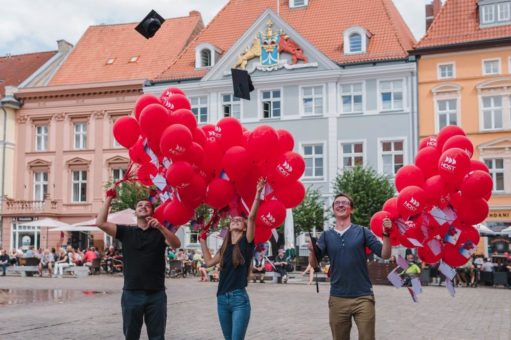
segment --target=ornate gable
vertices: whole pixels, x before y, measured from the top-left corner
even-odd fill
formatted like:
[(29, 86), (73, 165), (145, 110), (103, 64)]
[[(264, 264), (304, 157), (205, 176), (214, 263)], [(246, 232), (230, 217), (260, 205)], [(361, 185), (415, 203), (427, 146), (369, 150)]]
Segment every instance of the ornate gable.
[(27, 166), (32, 169), (35, 168), (50, 168), (51, 164), (51, 162), (44, 160), (40, 159), (36, 159), (27, 163)]
[(483, 153), (507, 153), (511, 152), (511, 137), (503, 137), (478, 146), (479, 150)]
[(65, 165), (66, 164), (69, 167), (87, 167), (89, 166), (91, 162), (90, 160), (86, 160), (82, 158), (78, 157), (76, 157), (66, 161)]

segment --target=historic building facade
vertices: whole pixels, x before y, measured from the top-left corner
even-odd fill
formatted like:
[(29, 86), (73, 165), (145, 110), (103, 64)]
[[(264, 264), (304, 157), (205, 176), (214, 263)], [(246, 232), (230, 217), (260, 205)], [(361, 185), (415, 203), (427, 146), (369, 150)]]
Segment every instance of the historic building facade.
[[(159, 95), (168, 86), (178, 86), (191, 98), (192, 108), (200, 124), (214, 123), (226, 116), (236, 117), (251, 130), (261, 124), (269, 124), (275, 128), (286, 128), (295, 136), (295, 150), (305, 157), (306, 167), (303, 182), (318, 189), (329, 199), (332, 194), (332, 185), (337, 174), (345, 169), (359, 165), (372, 167), (379, 172), (393, 176), (402, 165), (412, 162), (418, 141), (416, 83), (416, 63), (408, 52), (415, 42), (408, 28), (391, 1), (384, 0), (355, 2), (347, 0), (281, 1), (278, 9), (275, 1), (230, 1), (169, 68), (144, 88), (144, 92)], [(251, 75), (255, 88), (250, 101), (234, 98), (230, 72), (231, 68), (246, 69)]]
[(444, 125), (452, 124), (461, 126), (475, 145), (474, 158), (484, 161), (489, 168), (494, 182), (493, 195), (490, 201), (490, 214), (486, 224), (497, 232), (511, 225), (511, 42), (511, 1), (475, 0), (447, 0), (413, 53), (418, 56), (419, 126), (420, 137), (435, 135)]

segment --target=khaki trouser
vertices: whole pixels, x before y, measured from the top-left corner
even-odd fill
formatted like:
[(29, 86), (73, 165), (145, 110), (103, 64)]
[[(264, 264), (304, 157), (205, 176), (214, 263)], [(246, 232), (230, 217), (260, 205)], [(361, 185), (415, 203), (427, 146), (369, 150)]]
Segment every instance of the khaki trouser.
[(374, 296), (363, 296), (355, 298), (343, 298), (332, 296), (329, 297), (329, 319), (333, 340), (349, 340), (353, 317), (357, 326), (359, 335), (359, 340), (375, 340), (375, 303)]

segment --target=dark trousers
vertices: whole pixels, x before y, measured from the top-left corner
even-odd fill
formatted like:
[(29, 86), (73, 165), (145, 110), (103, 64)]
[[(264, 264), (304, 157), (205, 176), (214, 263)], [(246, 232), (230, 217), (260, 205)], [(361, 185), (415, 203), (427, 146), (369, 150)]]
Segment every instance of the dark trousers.
[(6, 274), (6, 268), (10, 265), (8, 264), (0, 264), (0, 266), (2, 269), (3, 274), (1, 275), (5, 276)]
[(124, 335), (127, 340), (139, 340), (143, 323), (145, 321), (147, 330), (148, 338), (152, 340), (161, 340), (165, 339), (166, 320), (167, 310), (167, 297), (164, 290), (156, 291), (132, 290), (124, 290), (122, 295), (121, 302), (123, 321), (123, 329)]

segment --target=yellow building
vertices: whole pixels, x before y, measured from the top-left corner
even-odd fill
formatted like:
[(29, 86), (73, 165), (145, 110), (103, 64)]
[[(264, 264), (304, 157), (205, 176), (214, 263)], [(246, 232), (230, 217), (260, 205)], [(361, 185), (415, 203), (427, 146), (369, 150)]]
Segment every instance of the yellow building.
[(511, 1), (499, 0), (447, 0), (442, 7), (439, 0), (433, 2), (439, 10), (426, 34), (417, 44), (414, 53), (418, 58), (419, 134), (421, 138), (437, 134), (440, 129), (449, 124), (461, 126), (474, 144), (474, 158), (485, 162), (489, 168), (494, 182), (494, 190), (490, 203), (490, 215), (486, 224), (497, 231), (511, 225)]

